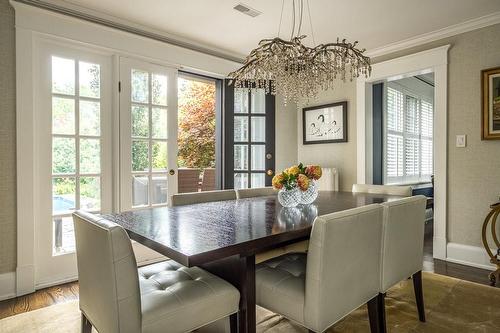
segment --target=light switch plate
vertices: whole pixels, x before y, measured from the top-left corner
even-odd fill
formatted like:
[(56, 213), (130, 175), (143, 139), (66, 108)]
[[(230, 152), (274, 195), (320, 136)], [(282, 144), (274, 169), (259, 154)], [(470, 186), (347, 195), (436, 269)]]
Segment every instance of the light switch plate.
[(465, 148), (466, 146), (466, 135), (464, 134), (460, 135), (456, 135), (456, 147), (459, 148)]

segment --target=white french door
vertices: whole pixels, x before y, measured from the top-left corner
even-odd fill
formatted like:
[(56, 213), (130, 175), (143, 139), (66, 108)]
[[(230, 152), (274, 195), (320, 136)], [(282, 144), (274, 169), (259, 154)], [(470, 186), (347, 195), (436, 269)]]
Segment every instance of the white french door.
[(177, 69), (166, 67), (127, 58), (120, 58), (120, 154), (121, 158), (120, 187), (120, 210), (125, 210), (168, 205), (168, 201), (171, 195), (177, 192)]
[[(171, 195), (177, 193), (177, 80), (178, 74), (176, 69), (122, 57), (120, 61), (120, 198), (120, 211), (149, 207), (168, 206)], [(161, 256), (157, 253), (139, 244), (134, 242), (133, 245), (137, 261), (143, 263), (156, 260)]]
[(50, 42), (41, 42), (38, 58), (39, 62), (36, 66), (38, 81), (36, 93), (37, 106), (36, 119), (36, 133), (38, 133), (38, 183), (33, 185), (34, 189), (39, 191), (39, 206), (36, 222), (36, 263), (35, 278), (37, 287), (73, 278), (77, 275), (74, 232), (71, 214), (78, 209), (96, 213), (111, 212), (112, 207), (111, 160), (111, 56)]

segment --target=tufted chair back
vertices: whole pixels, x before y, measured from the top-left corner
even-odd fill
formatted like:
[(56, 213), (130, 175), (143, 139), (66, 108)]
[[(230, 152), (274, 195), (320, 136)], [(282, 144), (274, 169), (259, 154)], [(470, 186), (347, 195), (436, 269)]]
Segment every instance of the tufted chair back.
[(207, 191), (188, 193), (176, 194), (172, 195), (171, 200), (172, 206), (178, 206), (191, 204), (202, 203), (217, 201), (234, 200), (237, 198), (235, 190), (231, 189), (229, 190), (223, 190)]
[(79, 298), (80, 309), (99, 332), (114, 333), (134, 333), (141, 332), (141, 302), (137, 266), (129, 237), (123, 228), (101, 217), (81, 211), (77, 211), (73, 214), (75, 230), (80, 300)]
[(322, 332), (333, 324), (352, 311), (378, 295), (380, 283), (380, 260), (382, 229), (382, 218), (383, 210), (381, 205), (366, 206), (318, 217), (313, 224), (307, 257), (304, 317), (306, 326), (318, 332)]
[(412, 196), (412, 190), (411, 186), (384, 185), (360, 184), (353, 184), (352, 188), (352, 192), (356, 193), (357, 192), (367, 193), (380, 194), (394, 195), (403, 196)]
[(422, 270), (425, 218), (426, 197), (421, 195), (381, 204), (384, 208), (382, 250), (381, 273), (382, 271), (381, 286), (381, 292), (385, 292), (391, 287), (402, 280), (406, 279), (415, 273)]
[(339, 177), (338, 170), (335, 168), (322, 168), (322, 177), (318, 180), (317, 181), (319, 191), (339, 191)]
[(264, 188), (260, 188), (240, 189), (236, 190), (238, 199), (249, 198), (263, 196), (270, 196), (275, 195), (279, 192), (272, 187), (262, 187)]

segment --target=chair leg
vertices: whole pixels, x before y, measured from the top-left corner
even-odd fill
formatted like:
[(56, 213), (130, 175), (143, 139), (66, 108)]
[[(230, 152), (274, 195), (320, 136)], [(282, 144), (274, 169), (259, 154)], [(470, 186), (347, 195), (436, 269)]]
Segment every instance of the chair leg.
[(386, 323), (385, 302), (386, 293), (385, 295), (385, 293), (380, 293), (378, 296), (379, 315), (380, 327), (380, 331), (381, 333), (385, 333), (387, 332)]
[(379, 304), (378, 295), (373, 298), (367, 303), (368, 309), (370, 328), (370, 332), (373, 333), (380, 333), (380, 329), (381, 325), (380, 323)]
[(419, 320), (422, 322), (426, 322), (425, 315), (424, 300), (423, 296), (422, 279), (422, 275), (421, 271), (420, 271), (412, 275), (412, 277), (413, 283), (418, 312), (419, 316)]
[(235, 314), (230, 315), (229, 319), (230, 325), (230, 333), (237, 333), (238, 331), (238, 313), (233, 313)]
[(82, 312), (81, 315), (81, 333), (91, 333), (92, 331), (92, 325), (90, 322)]

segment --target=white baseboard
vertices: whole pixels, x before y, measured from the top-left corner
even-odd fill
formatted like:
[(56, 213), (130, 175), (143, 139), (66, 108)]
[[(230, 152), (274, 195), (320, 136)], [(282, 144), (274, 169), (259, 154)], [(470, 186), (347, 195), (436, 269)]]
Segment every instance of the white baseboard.
[(69, 276), (61, 279), (46, 281), (42, 281), (36, 284), (36, 288), (34, 289), (38, 290), (46, 288), (63, 284), (71, 282), (76, 281), (78, 280), (78, 276)]
[[(480, 247), (472, 246), (456, 243), (447, 243), (447, 254), (446, 261), (470, 266), (490, 270), (495, 270), (496, 266), (490, 263), (490, 259), (486, 252), (484, 248)], [(491, 250), (495, 253), (496, 250)]]
[(0, 274), (0, 301), (3, 300), (11, 298), (16, 296), (16, 276), (15, 272), (10, 272), (6, 273)]

